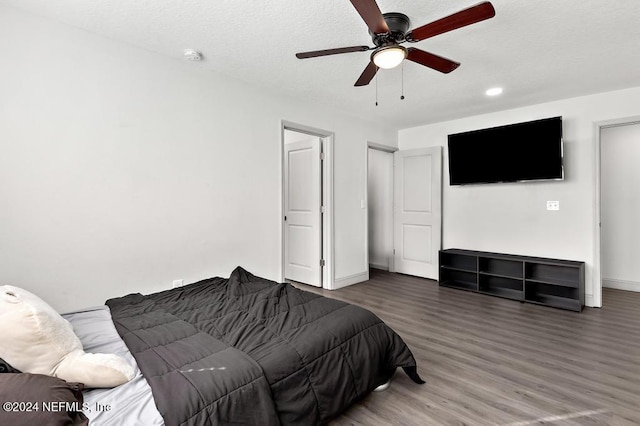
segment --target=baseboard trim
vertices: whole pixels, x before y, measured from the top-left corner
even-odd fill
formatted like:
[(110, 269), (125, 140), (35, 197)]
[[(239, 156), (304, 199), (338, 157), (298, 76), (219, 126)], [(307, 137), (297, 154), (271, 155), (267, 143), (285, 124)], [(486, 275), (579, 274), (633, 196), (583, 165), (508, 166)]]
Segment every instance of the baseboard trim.
[(595, 306), (594, 302), (594, 298), (592, 294), (585, 294), (585, 306), (590, 307), (598, 307), (600, 306)]
[(602, 286), (604, 287), (616, 289), (636, 292), (640, 292), (640, 282), (635, 281), (619, 280), (615, 279), (603, 278), (602, 281)]
[(368, 271), (363, 271), (365, 272), (355, 274), (340, 278), (334, 279), (333, 285), (331, 290), (335, 290), (351, 285), (365, 281), (369, 280), (369, 275)]

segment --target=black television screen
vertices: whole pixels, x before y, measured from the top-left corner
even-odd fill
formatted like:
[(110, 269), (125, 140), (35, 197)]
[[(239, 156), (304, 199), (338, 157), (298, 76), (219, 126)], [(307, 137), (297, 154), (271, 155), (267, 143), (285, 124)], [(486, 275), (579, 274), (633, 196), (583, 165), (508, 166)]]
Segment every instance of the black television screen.
[(479, 183), (513, 182), (534, 180), (563, 179), (562, 136), (562, 116), (545, 119), (461, 133), (448, 135), (449, 173), (450, 185), (459, 185)]

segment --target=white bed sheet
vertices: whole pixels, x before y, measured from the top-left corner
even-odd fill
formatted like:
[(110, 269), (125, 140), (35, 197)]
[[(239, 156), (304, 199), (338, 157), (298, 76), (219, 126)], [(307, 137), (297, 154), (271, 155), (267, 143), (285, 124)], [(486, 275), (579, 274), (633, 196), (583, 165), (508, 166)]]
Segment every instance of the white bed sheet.
[(164, 425), (163, 420), (155, 405), (150, 387), (138, 368), (135, 360), (118, 334), (112, 322), (109, 308), (104, 305), (61, 315), (71, 323), (76, 334), (82, 342), (85, 352), (92, 353), (112, 353), (122, 356), (128, 363), (134, 367), (135, 377), (130, 382), (111, 389), (92, 389), (84, 392), (85, 414), (90, 419), (90, 425), (103, 426), (119, 425), (146, 426)]

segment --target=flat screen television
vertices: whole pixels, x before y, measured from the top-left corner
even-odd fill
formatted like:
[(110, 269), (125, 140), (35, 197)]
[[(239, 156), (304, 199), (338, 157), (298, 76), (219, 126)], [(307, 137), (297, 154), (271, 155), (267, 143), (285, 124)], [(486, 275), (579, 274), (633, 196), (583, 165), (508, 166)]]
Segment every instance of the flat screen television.
[(459, 185), (485, 183), (512, 182), (539, 180), (563, 180), (562, 116), (544, 119), (448, 135), (449, 173), (450, 185)]

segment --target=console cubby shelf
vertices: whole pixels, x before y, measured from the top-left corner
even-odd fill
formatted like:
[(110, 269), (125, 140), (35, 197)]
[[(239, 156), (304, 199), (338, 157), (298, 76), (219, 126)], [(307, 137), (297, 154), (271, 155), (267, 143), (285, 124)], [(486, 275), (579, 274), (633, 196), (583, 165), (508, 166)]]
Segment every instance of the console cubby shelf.
[(458, 249), (440, 250), (439, 258), (441, 286), (476, 292), (536, 304), (577, 311), (581, 311), (584, 305), (584, 262), (474, 251)]

